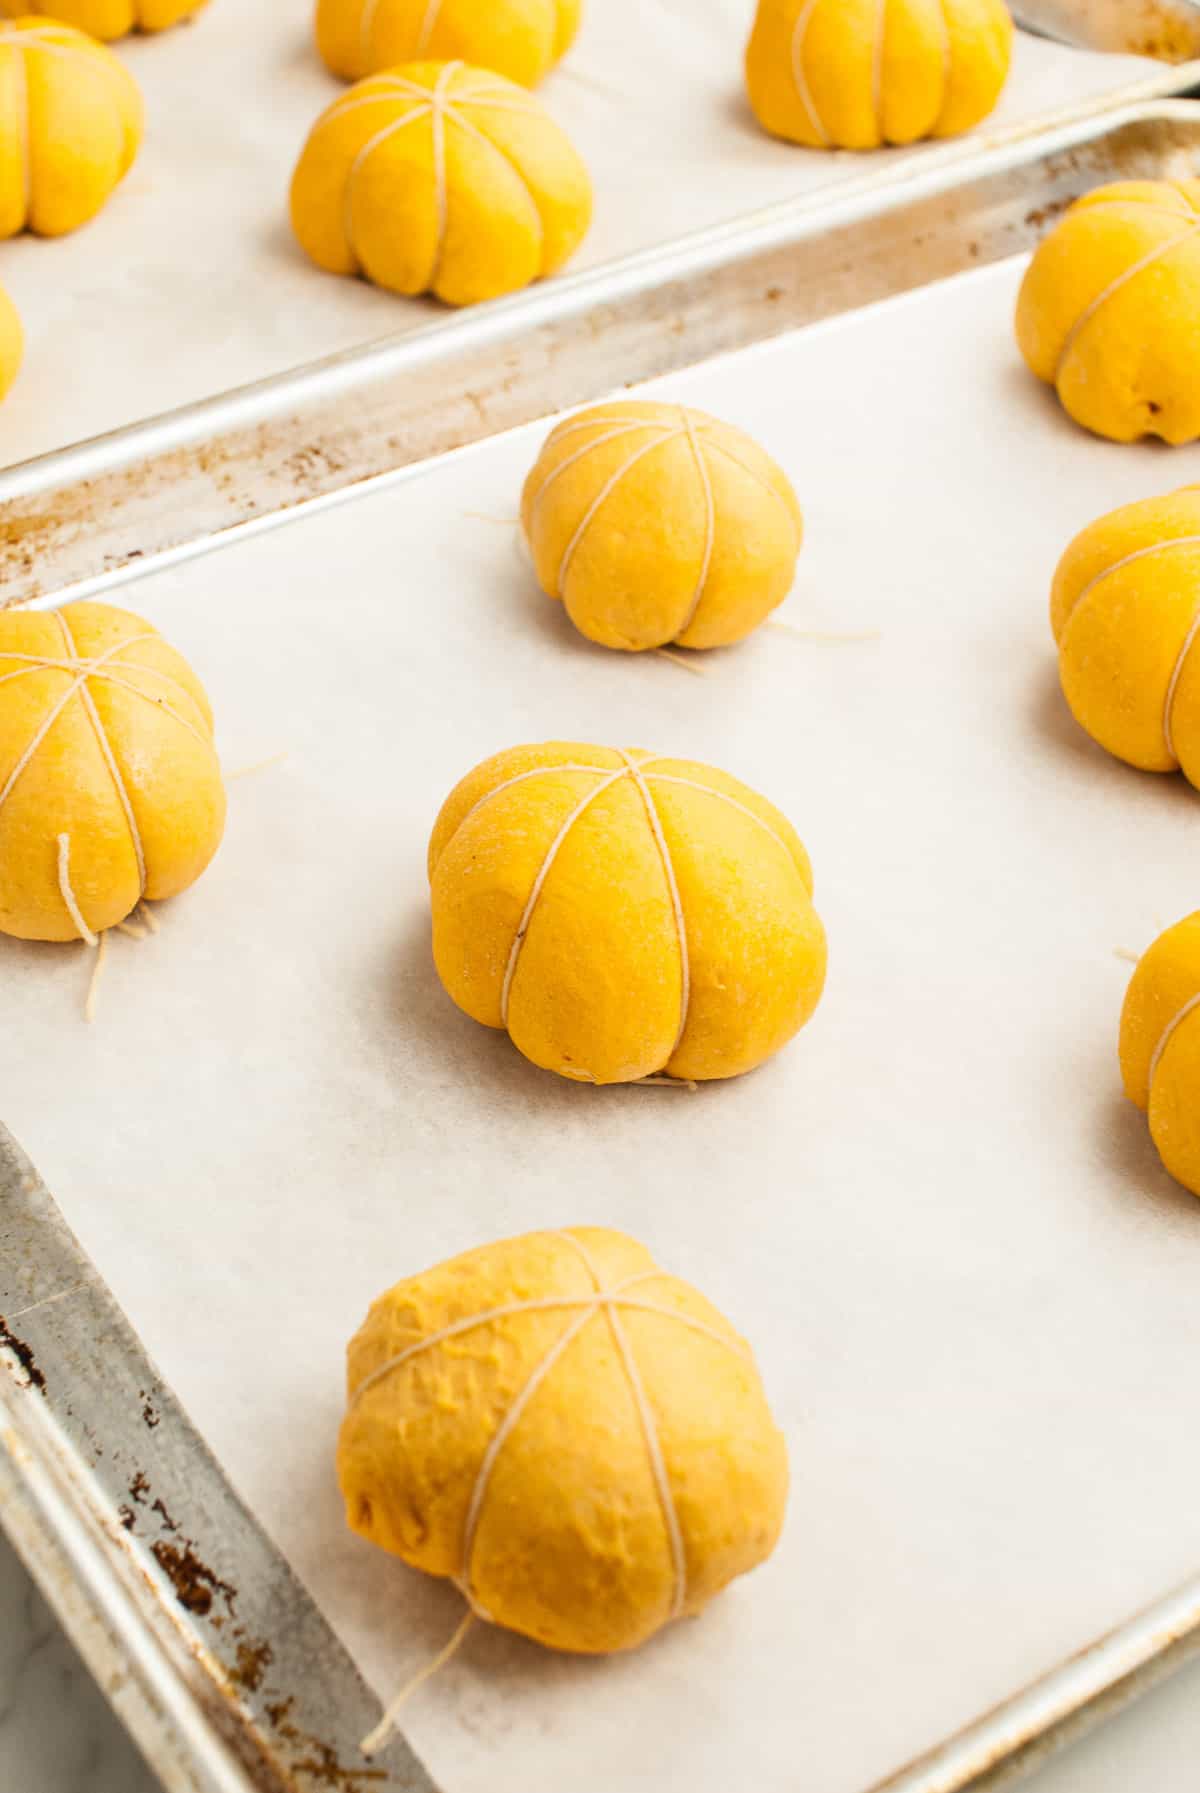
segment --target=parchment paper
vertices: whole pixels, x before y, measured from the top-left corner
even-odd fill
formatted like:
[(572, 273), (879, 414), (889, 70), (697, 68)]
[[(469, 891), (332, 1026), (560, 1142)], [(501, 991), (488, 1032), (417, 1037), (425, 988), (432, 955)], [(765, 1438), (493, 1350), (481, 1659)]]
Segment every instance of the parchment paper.
[[(792, 1454), (794, 1489), (785, 1540), (771, 1563), (635, 1657), (571, 1661), (485, 1628), (409, 1708), (408, 1730), (448, 1793), (728, 1793), (854, 1793), (1198, 1567), (1200, 1206), (1160, 1171), (1141, 1116), (1120, 1097), (1114, 1045), (1131, 950), (1200, 904), (1195, 793), (1118, 766), (1075, 729), (1059, 697), (1045, 603), (1055, 559), (1073, 532), (1110, 505), (1200, 479), (1200, 451), (1113, 447), (1078, 432), (1020, 366), (1010, 336), (1017, 267), (1011, 263), (719, 362), (656, 387), (751, 429), (792, 473), (809, 533), (785, 619), (801, 630), (881, 630), (879, 640), (838, 644), (767, 629), (689, 675), (668, 661), (591, 649), (533, 585), (508, 526), (541, 426), (462, 452), (433, 472), (127, 589), (206, 678), (231, 768), (286, 748), (284, 763), (232, 784), (229, 837), (212, 869), (146, 944), (114, 936), (97, 1025), (80, 1022), (87, 949), (1, 946), (0, 1106), (203, 1432), (382, 1693), (432, 1656), (458, 1621), (460, 1599), (347, 1535), (331, 1468), (346, 1340), (381, 1287), (452, 1252), (523, 1229), (590, 1221), (629, 1229), (724, 1307), (752, 1338)], [(832, 954), (828, 993), (808, 1030), (759, 1074), (699, 1091), (583, 1088), (554, 1079), (453, 1009), (430, 964), (424, 851), (438, 804), (459, 774), (502, 745), (558, 736), (686, 753), (731, 769), (779, 802), (810, 847)]]
[[(291, 171), (313, 120), (344, 88), (323, 68), (312, 45), (309, 0), (216, 0), (190, 24), (152, 39), (128, 39), (118, 47), (144, 88), (149, 128), (139, 161), (98, 221), (70, 238), (47, 242), (24, 238), (0, 245), (0, 274), (22, 313), (29, 344), (20, 380), (0, 410), (0, 464), (8, 464), (446, 314), (434, 302), (407, 300), (314, 269), (296, 246), (286, 218)], [(594, 227), (574, 266), (592, 265), (863, 171), (863, 156), (807, 151), (773, 141), (757, 128), (742, 95), (741, 57), (754, 7), (748, 0), (590, 0), (581, 36), (567, 61), (540, 90), (550, 110), (569, 130), (593, 173), (597, 201)], [(1168, 71), (1148, 60), (1069, 50), (1020, 34), (1009, 90), (984, 130), (1018, 122)], [(896, 154), (917, 152), (883, 152), (873, 162), (891, 168)]]

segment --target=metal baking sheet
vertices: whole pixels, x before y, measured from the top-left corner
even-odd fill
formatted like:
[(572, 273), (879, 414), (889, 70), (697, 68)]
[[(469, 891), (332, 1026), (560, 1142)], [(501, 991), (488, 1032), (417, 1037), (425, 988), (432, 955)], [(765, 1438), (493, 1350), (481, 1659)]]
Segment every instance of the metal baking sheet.
[[(98, 221), (74, 236), (50, 243), (24, 238), (5, 245), (2, 274), (24, 318), (29, 344), (21, 377), (0, 411), (0, 465), (9, 465), (398, 331), (412, 331), (445, 314), (432, 302), (401, 300), (360, 282), (323, 275), (308, 264), (290, 236), (285, 206), (292, 167), (315, 116), (344, 89), (321, 65), (312, 43), (309, 0), (217, 0), (185, 27), (118, 46), (145, 90), (148, 136), (135, 168)], [(771, 140), (757, 129), (741, 95), (741, 57), (752, 10), (749, 0), (702, 0), (681, 12), (673, 0), (594, 0), (571, 56), (542, 89), (548, 109), (568, 127), (593, 172), (597, 196), (595, 225), (575, 265), (583, 270), (768, 204), (852, 178), (863, 170), (863, 157), (803, 151)], [(1108, 56), (1021, 36), (1009, 89), (983, 134), (1134, 88), (1180, 92), (1187, 76), (1142, 57)], [(883, 154), (868, 162), (879, 173), (905, 158)]]
[[(675, 374), (657, 389), (744, 423), (789, 466), (806, 508), (810, 538), (784, 619), (803, 631), (879, 630), (878, 641), (835, 643), (767, 631), (690, 677), (668, 662), (590, 650), (531, 586), (510, 522), (543, 426), (522, 429), (122, 591), (191, 655), (214, 695), (228, 765), (287, 750), (283, 763), (235, 785), (227, 847), (154, 943), (117, 942), (96, 1028), (78, 1022), (82, 949), (0, 948), (8, 1026), (0, 1107), (217, 1459), (201, 1458), (118, 1328), (97, 1354), (93, 1284), (67, 1249), (27, 1171), (7, 1176), (6, 1212), (26, 1243), (2, 1258), (12, 1357), (44, 1385), (11, 1391), (10, 1481), (27, 1496), (43, 1454), (62, 1458), (60, 1507), (89, 1511), (103, 1557), (143, 1568), (128, 1627), (175, 1607), (192, 1660), (178, 1704), (248, 1785), (271, 1785), (283, 1726), (334, 1687), (293, 1784), (422, 1786), (410, 1747), (445, 1793), (759, 1785), (856, 1793), (888, 1777), (907, 1793), (985, 1786), (1196, 1645), (1197, 1584), (1125, 1621), (1200, 1563), (1191, 1409), (1200, 1210), (1160, 1172), (1140, 1118), (1120, 1098), (1113, 1053), (1128, 950), (1195, 905), (1192, 792), (1121, 769), (1079, 736), (1058, 701), (1044, 603), (1054, 560), (1073, 531), (1108, 505), (1200, 477), (1200, 452), (1115, 447), (1080, 434), (1020, 366), (1010, 334), (1019, 260), (964, 272), (974, 242), (1003, 240), (982, 203), (973, 240), (949, 205), (942, 238), (920, 187), (859, 232), (928, 237), (926, 272), (955, 276), (903, 296)], [(415, 1702), (383, 1784), (352, 1753), (365, 1699), (342, 1650), (381, 1694), (440, 1645), (457, 1617), (454, 1595), (345, 1535), (329, 1464), (344, 1342), (379, 1283), (487, 1236), (580, 1217), (628, 1227), (714, 1296), (751, 1332), (792, 1450), (797, 1485), (785, 1544), (771, 1565), (641, 1655), (601, 1664), (560, 1659), (488, 1630)], [(729, 766), (781, 802), (811, 846), (834, 957), (828, 996), (804, 1037), (754, 1078), (698, 1092), (584, 1091), (545, 1076), (451, 1008), (429, 966), (423, 850), (432, 814), (455, 776), (499, 744), (563, 733), (660, 745)], [(1098, 164), (1179, 175), (1195, 163), (1195, 113), (1178, 105), (1125, 122), (1066, 163), (1078, 187)], [(1052, 209), (1064, 157), (1027, 149), (1024, 216)], [(243, 1587), (281, 1607), (238, 1637)], [(302, 1613), (318, 1627), (305, 1674), (288, 1629)], [(319, 1621), (270, 1554), (269, 1537), (315, 1597)], [(1030, 1693), (942, 1745), (1021, 1684), (1049, 1675)], [(27, 1554), (68, 1528), (31, 1517)], [(994, 204), (1014, 168), (1005, 162), (978, 189)]]
[(1165, 101), (1108, 111), (1084, 108), (1043, 133), (1015, 132), (986, 150), (971, 141), (939, 151), (920, 166), (848, 182), (837, 197), (795, 201), (592, 272), (547, 284), (530, 297), (503, 302), (184, 410), (0, 475), (0, 602), (22, 601), (48, 591), (80, 595), (223, 538), (270, 525), (285, 515), (555, 409), (844, 310), (1025, 247), (1048, 220), (1090, 184), (1194, 166), (1197, 110), (1190, 102)]

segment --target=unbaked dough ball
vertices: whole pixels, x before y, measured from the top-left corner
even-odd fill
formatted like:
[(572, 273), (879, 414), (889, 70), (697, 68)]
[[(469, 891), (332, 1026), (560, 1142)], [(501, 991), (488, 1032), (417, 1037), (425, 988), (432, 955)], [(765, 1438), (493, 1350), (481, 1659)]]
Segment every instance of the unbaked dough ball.
[(7, 292), (0, 288), (0, 400), (6, 395), (15, 380), (22, 361), (24, 343), (23, 330), (18, 312)]
[(608, 647), (637, 651), (671, 642), (697, 649), (733, 643), (751, 632), (789, 594), (803, 533), (799, 504), (784, 472), (749, 436), (703, 412), (676, 405), (620, 400), (582, 412), (557, 426), (547, 440), (523, 488), (522, 523), (540, 583), (547, 595), (561, 600), (581, 633)]
[(1163, 934), (1148, 950), (1136, 968), (1125, 1001), (1120, 1034), (1120, 1059), (1126, 1094), (1147, 1115), (1152, 1138), (1167, 1171), (1191, 1192), (1200, 1196), (1200, 913), (1196, 913)]
[(1200, 487), (1191, 487), (1165, 497), (1133, 503), (1100, 518), (1071, 542), (1058, 568), (1052, 588), (1051, 621), (1058, 647), (1063, 689), (1073, 714), (1093, 738), (1118, 758), (1149, 772), (1183, 772), (1200, 787)]
[(683, 759), (572, 742), (513, 748), (486, 761), (459, 783), (442, 808), (429, 846), (434, 957), (441, 980), (458, 1007), (488, 1027), (505, 1028), (526, 1058), (569, 1079), (604, 1085), (663, 1073), (681, 1079), (717, 1079), (747, 1072), (777, 1051), (809, 1020), (821, 996), (826, 966), (825, 934), (812, 904), (812, 872), (803, 846), (787, 819), (759, 794), (715, 768)]
[(185, 660), (143, 618), (103, 604), (80, 601), (57, 611), (0, 611), (0, 932), (26, 939), (61, 941), (95, 937), (130, 914), (142, 898), (161, 900), (184, 890), (202, 874), (221, 841), (225, 811), (223, 783), (212, 736), (212, 716), (204, 690)]
[(291, 221), (302, 247), (319, 266), (333, 273), (362, 274), (382, 287), (407, 295), (431, 292), (449, 304), (464, 305), (512, 292), (560, 268), (580, 244), (591, 218), (591, 188), (586, 170), (564, 133), (527, 90), (493, 73), (458, 62), (416, 62), (368, 78), (334, 102), (318, 120), (300, 157), (291, 188)]
[(580, 22), (581, 0), (316, 0), (316, 35), (319, 52), (332, 73), (351, 81), (401, 63), (427, 58), (456, 59), (496, 72), (529, 88), (538, 84), (572, 44)]
[(980, 122), (995, 107), (1009, 72), (1013, 31), (1011, 17), (1002, 0), (760, 0), (746, 55), (746, 87), (758, 121), (771, 134), (809, 146), (860, 150), (960, 134)]
[(27, 16), (0, 27), (0, 237), (10, 237), (26, 229), (49, 237), (72, 231), (99, 212), (133, 162), (141, 139), (143, 118), (140, 94), (132, 75), (114, 55), (85, 34), (49, 19)]
[(0, 0), (0, 12), (11, 18), (36, 14), (61, 22), (104, 41), (114, 41), (134, 31), (157, 32), (172, 26), (200, 10), (207, 0)]
[(1054, 388), (1073, 420), (1099, 435), (1127, 443), (1149, 434), (1179, 445), (1200, 435), (1200, 181), (1123, 182), (1100, 187), (1076, 202), (1036, 251), (1021, 285), (1016, 314), (1017, 343), (1032, 372)]
[(772, 1418), (750, 1348), (719, 1311), (692, 1287), (657, 1268), (646, 1248), (620, 1233), (595, 1228), (530, 1234), (472, 1251), (395, 1286), (375, 1302), (347, 1354), (349, 1407), (339, 1442), (338, 1469), (350, 1527), (418, 1569), (454, 1580), (480, 1616), (562, 1650), (599, 1654), (636, 1647), (674, 1618), (697, 1613), (734, 1578), (768, 1558), (782, 1529), (788, 1486), (786, 1445)]

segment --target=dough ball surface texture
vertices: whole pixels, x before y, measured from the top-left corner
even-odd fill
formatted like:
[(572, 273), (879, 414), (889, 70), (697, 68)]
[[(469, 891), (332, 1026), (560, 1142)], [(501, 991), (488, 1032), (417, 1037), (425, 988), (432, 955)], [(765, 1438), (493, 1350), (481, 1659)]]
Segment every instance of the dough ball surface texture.
[(826, 967), (825, 933), (813, 906), (809, 857), (790, 823), (772, 804), (728, 774), (690, 760), (576, 743), (548, 743), (511, 749), (482, 763), (451, 792), (433, 830), (429, 858), (435, 963), (444, 986), (457, 1005), (483, 1025), (506, 1030), (520, 1051), (534, 1063), (575, 1081), (609, 1084), (661, 1073), (683, 1079), (718, 1079), (746, 1073), (776, 1052), (810, 1019), (822, 992)]
[(1008, 76), (1014, 29), (1004, 0), (760, 0), (744, 62), (748, 94), (759, 123), (771, 134), (811, 147), (865, 150), (957, 135), (972, 128), (993, 110)]
[(1189, 1191), (1200, 1196), (1200, 912), (1165, 932), (1143, 956), (1133, 975), (1125, 1001), (1120, 1034), (1120, 1061), (1127, 1096), (1147, 1114), (1152, 1138), (1167, 1171)]
[(316, 123), (297, 165), (291, 188), (291, 217), (297, 238), (314, 263), (332, 273), (362, 275), (400, 295), (432, 293), (448, 304), (465, 305), (514, 292), (559, 269), (583, 240), (591, 218), (591, 188), (586, 169), (565, 135), (530, 92), (496, 74), (458, 62), (415, 62), (367, 78), (334, 102)]
[(84, 224), (100, 211), (133, 162), (142, 137), (143, 115), (140, 93), (132, 75), (114, 55), (89, 36), (50, 19), (24, 15), (10, 24), (0, 24), (0, 237), (10, 237), (27, 229), (44, 236), (60, 236)]
[(616, 1231), (578, 1228), (527, 1235), (474, 1250), (395, 1286), (375, 1302), (347, 1353), (349, 1406), (339, 1441), (338, 1471), (351, 1529), (426, 1573), (455, 1579), (480, 1615), (560, 1650), (600, 1654), (636, 1647), (675, 1617), (698, 1613), (727, 1583), (769, 1557), (782, 1528), (788, 1488), (787, 1457), (749, 1348), (719, 1311), (689, 1285), (658, 1269), (644, 1247)]
[(317, 0), (315, 29), (319, 52), (332, 73), (352, 82), (395, 65), (421, 59), (457, 59), (493, 71), (528, 88), (537, 85), (571, 46), (580, 24), (581, 0)]
[(637, 651), (673, 642), (695, 649), (735, 643), (756, 628), (789, 593), (803, 534), (799, 504), (784, 471), (747, 434), (696, 409), (645, 401), (617, 400), (569, 417), (552, 431), (526, 481), (522, 501), (522, 525), (543, 591), (562, 601), (580, 633), (607, 647)]
[(12, 300), (4, 289), (0, 288), (0, 400), (5, 396), (15, 381), (23, 357), (24, 337), (20, 317)]
[(1036, 250), (1019, 291), (1015, 330), (1020, 351), (1035, 376), (1055, 388), (1063, 407), (1078, 424), (1103, 437), (1128, 443), (1150, 434), (1175, 445), (1196, 440), (1200, 430), (1200, 180), (1123, 182), (1099, 187), (1076, 202)]
[(1058, 647), (1062, 686), (1070, 708), (1081, 725), (1106, 750), (1140, 770), (1183, 773), (1200, 787), (1200, 486), (1159, 498), (1136, 502), (1099, 518), (1072, 542), (1060, 562), (1052, 588), (1051, 621)]
[(153, 33), (169, 28), (199, 11), (207, 0), (0, 0), (0, 12), (11, 18), (34, 14), (61, 22), (106, 42), (121, 38), (136, 30)]
[(60, 838), (69, 842), (67, 886), (87, 927), (96, 935), (127, 917), (142, 898), (165, 899), (187, 888), (204, 871), (221, 841), (226, 802), (206, 694), (188, 664), (143, 618), (106, 605), (81, 601), (57, 611), (0, 611), (0, 932), (26, 939), (62, 942), (83, 937), (61, 878)]

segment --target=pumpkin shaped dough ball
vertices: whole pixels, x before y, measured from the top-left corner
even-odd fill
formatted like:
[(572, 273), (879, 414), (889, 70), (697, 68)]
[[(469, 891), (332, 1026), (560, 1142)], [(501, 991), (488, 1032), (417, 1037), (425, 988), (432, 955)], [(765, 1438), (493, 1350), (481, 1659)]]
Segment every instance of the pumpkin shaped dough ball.
[(133, 162), (141, 140), (143, 117), (140, 93), (132, 75), (113, 54), (85, 34), (52, 20), (26, 16), (0, 28), (0, 237), (10, 237), (26, 229), (48, 237), (73, 231), (100, 211)]
[(459, 60), (496, 72), (526, 87), (536, 86), (565, 53), (576, 36), (581, 17), (581, 0), (317, 0), (315, 28), (319, 52), (332, 73), (351, 82), (398, 64), (423, 59)]
[(621, 400), (590, 409), (562, 423), (550, 434), (526, 482), (522, 500), (522, 525), (542, 589), (563, 602), (572, 622), (586, 637), (608, 647), (638, 652), (672, 642), (691, 648), (708, 648), (737, 642), (756, 628), (789, 593), (803, 534), (800, 508), (785, 473), (749, 436), (700, 411), (661, 403)]
[(23, 357), (24, 339), (20, 317), (12, 300), (4, 289), (0, 287), (0, 400), (6, 395), (15, 381)]
[(158, 900), (180, 893), (200, 876), (219, 847), (224, 824), (225, 798), (207, 697), (187, 662), (143, 618), (106, 605), (81, 601), (57, 611), (0, 611), (0, 931), (26, 940), (59, 941), (93, 938), (126, 918), (143, 898)]
[(1074, 717), (1103, 748), (1132, 766), (1152, 772), (1182, 772), (1200, 787), (1200, 487), (1191, 487), (1168, 496), (1134, 503), (1101, 517), (1071, 542), (1060, 563), (1052, 587), (1051, 622), (1058, 646), (1062, 687)]
[(958, 135), (974, 127), (994, 109), (1008, 76), (1014, 27), (1004, 0), (760, 0), (744, 63), (749, 100), (761, 126), (773, 135), (811, 147), (863, 150)]
[(511, 293), (559, 269), (583, 240), (591, 217), (591, 188), (586, 170), (564, 133), (527, 90), (493, 73), (458, 62), (416, 62), (367, 78), (333, 103), (318, 120), (301, 155), (291, 186), (291, 217), (298, 240), (316, 265), (333, 273), (361, 274), (384, 288), (407, 296), (430, 292), (448, 304), (465, 305)]
[(810, 1018), (822, 993), (826, 966), (825, 934), (812, 903), (812, 874), (805, 849), (785, 816), (753, 790), (714, 768), (683, 759), (574, 743), (549, 743), (512, 749), (485, 761), (455, 787), (438, 817), (429, 849), (434, 959), (443, 984), (457, 1005), (482, 1024), (507, 1031), (518, 1049), (534, 1063), (575, 1081), (607, 1085), (662, 1074), (683, 1079), (721, 1079), (747, 1072), (779, 1050)]
[(1165, 932), (1145, 953), (1134, 972), (1123, 1009), (1120, 1036), (1120, 1060), (1126, 1094), (1147, 1115), (1152, 1138), (1167, 1171), (1189, 1191), (1200, 1196), (1200, 912)]
[(1200, 180), (1124, 182), (1100, 187), (1074, 203), (1036, 250), (1021, 285), (1016, 312), (1016, 336), (1023, 357), (1038, 378), (1054, 387), (1065, 410), (1078, 423), (1100, 436), (1127, 443), (1150, 434), (1175, 445), (1194, 441), (1200, 429)]
[(347, 1353), (349, 1406), (339, 1440), (338, 1471), (351, 1529), (423, 1571), (454, 1580), (480, 1616), (561, 1650), (597, 1654), (634, 1648), (676, 1617), (696, 1614), (730, 1581), (768, 1558), (782, 1529), (788, 1486), (787, 1447), (772, 1418), (750, 1349), (719, 1311), (687, 1284), (657, 1268), (647, 1250), (626, 1235), (596, 1227), (527, 1235), (471, 1251), (397, 1285), (375, 1302)]
[(0, 0), (0, 12), (11, 18), (35, 14), (50, 18), (106, 42), (117, 40), (135, 31), (154, 33), (169, 28), (198, 12), (207, 0)]

